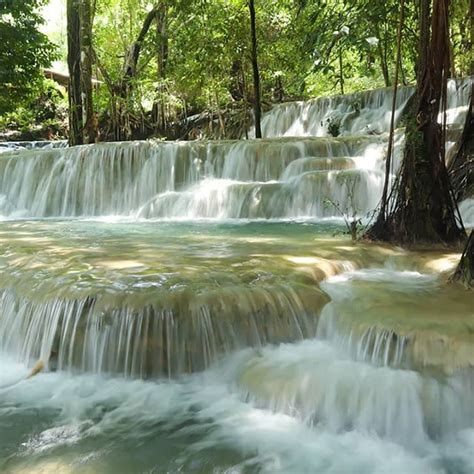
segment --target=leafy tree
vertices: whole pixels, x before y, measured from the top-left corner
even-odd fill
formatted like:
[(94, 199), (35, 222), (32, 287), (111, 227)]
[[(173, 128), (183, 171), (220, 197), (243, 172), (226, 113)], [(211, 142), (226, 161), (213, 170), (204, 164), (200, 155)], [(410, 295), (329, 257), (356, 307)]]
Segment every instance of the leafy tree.
[[(253, 83), (252, 48), (250, 29), (249, 0), (90, 0), (95, 18), (92, 31), (92, 71), (104, 84), (94, 95), (94, 109), (99, 111), (103, 128), (103, 138), (122, 139), (145, 137), (153, 133), (174, 136), (172, 125), (198, 114), (206, 118), (214, 136), (223, 137), (247, 128), (247, 117), (255, 98)], [(340, 92), (347, 93), (391, 85), (395, 77), (396, 31), (399, 7), (399, 0), (258, 0), (254, 1), (261, 99), (263, 111), (273, 102), (300, 99)], [(413, 83), (416, 79), (419, 3), (407, 1), (399, 69), (402, 83)], [(455, 0), (451, 11), (456, 73), (464, 72), (469, 61), (466, 21), (461, 12), (467, 0)], [(239, 117), (241, 124), (232, 131), (231, 127), (224, 129), (224, 117)]]
[(50, 65), (55, 56), (55, 48), (45, 35), (37, 29), (43, 21), (37, 9), (44, 4), (46, 0), (0, 0), (0, 115), (13, 110), (32, 95), (37, 89), (43, 78), (42, 68)]

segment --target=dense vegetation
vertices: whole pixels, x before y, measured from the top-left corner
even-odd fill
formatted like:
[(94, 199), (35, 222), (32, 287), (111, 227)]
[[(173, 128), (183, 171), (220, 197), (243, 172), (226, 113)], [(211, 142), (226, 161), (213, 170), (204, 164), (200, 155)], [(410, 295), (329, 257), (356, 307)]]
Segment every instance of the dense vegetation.
[[(90, 8), (92, 75), (101, 82), (93, 91), (93, 110), (100, 127), (102, 140), (154, 135), (172, 137), (183, 135), (192, 138), (203, 132), (217, 137), (240, 134), (245, 127), (254, 97), (249, 9), (247, 0), (166, 0), (151, 2), (147, 0), (68, 0), (69, 6)], [(399, 1), (339, 0), (255, 0), (260, 79), (263, 108), (273, 102), (361, 90), (391, 85), (394, 77)], [(38, 29), (42, 21), (39, 9), (47, 0), (27, 0), (20, 2), (4, 0), (0, 4), (0, 30), (3, 41), (0, 46), (0, 117), (0, 127), (4, 128), (16, 121), (23, 127), (34, 121), (54, 120), (62, 109), (65, 92), (51, 93), (51, 85), (45, 86), (41, 72), (59, 53), (66, 62), (67, 49), (62, 45), (56, 49)], [(459, 76), (468, 74), (470, 57), (469, 0), (454, 0), (450, 7), (451, 29), (450, 34), (453, 51), (451, 74)], [(399, 81), (406, 84), (415, 82), (419, 33), (419, 1), (410, 1), (406, 3)], [(40, 115), (46, 94), (56, 99), (47, 118)], [(183, 127), (183, 118), (201, 114), (188, 128)]]
[(13, 127), (18, 128), (27, 135), (32, 132), (35, 123), (39, 122), (46, 128), (58, 132), (58, 118), (64, 115), (63, 102), (65, 91), (61, 91), (54, 83), (45, 79), (43, 73), (43, 68), (49, 66), (58, 56), (57, 47), (37, 28), (43, 23), (43, 19), (39, 12), (39, 8), (45, 4), (47, 0), (25, 0), (20, 2), (13, 0), (1, 0), (0, 6), (0, 131)]

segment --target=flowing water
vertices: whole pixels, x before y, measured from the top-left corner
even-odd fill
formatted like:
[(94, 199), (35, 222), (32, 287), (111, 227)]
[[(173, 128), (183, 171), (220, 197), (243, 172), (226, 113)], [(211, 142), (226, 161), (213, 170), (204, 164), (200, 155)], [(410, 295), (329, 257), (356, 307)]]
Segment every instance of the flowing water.
[[(461, 287), (445, 285), (445, 277), (460, 257), (457, 253), (422, 248), (410, 251), (383, 245), (351, 243), (340, 214), (368, 219), (379, 202), (383, 181), (391, 98), (387, 90), (278, 106), (264, 116), (265, 140), (206, 142), (140, 142), (7, 151), (0, 158), (0, 473), (38, 473), (280, 472), (285, 473), (471, 473), (474, 469), (474, 315), (471, 295)], [(466, 111), (468, 82), (450, 85), (449, 140), (457, 134)], [(403, 128), (397, 128), (394, 174), (401, 158)], [(399, 119), (412, 91), (402, 88), (396, 113)], [(466, 222), (472, 222), (472, 198), (459, 205)], [(33, 378), (26, 377), (37, 360), (42, 360), (46, 368)], [(337, 117), (341, 135), (329, 136), (328, 127)]]

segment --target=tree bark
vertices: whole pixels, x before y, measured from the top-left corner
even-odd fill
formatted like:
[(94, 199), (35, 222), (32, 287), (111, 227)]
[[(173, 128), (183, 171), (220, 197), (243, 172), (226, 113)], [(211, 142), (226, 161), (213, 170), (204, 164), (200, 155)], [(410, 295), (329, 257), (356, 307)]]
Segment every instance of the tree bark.
[(340, 41), (339, 46), (338, 58), (339, 64), (339, 81), (341, 94), (344, 95), (344, 84), (343, 63), (343, 54), (342, 41)]
[(388, 190), (391, 172), (392, 172), (392, 162), (393, 144), (395, 124), (396, 103), (398, 87), (399, 69), (401, 65), (401, 45), (404, 17), (404, 6), (405, 8), (404, 0), (400, 0), (400, 6), (399, 21), (397, 33), (397, 55), (395, 67), (395, 72), (393, 92), (391, 118), (390, 122), (389, 139), (386, 160), (385, 179), (382, 197), (381, 208), (379, 218), (385, 221), (388, 202)]
[(390, 87), (390, 80), (387, 63), (386, 62), (386, 58), (383, 51), (380, 39), (379, 40), (377, 47), (378, 53), (379, 55), (382, 72), (384, 79), (384, 83), (386, 87)]
[(124, 67), (124, 74), (123, 81), (126, 83), (136, 76), (137, 70), (137, 66), (144, 40), (153, 22), (160, 12), (160, 6), (155, 6), (146, 16), (139, 34), (135, 42), (131, 44), (126, 55)]
[(81, 90), (80, 51), (80, 21), (78, 4), (78, 0), (67, 0), (67, 35), (68, 57), (69, 83), (68, 89), (69, 111), (69, 146), (79, 145), (83, 143), (82, 133), (83, 123), (82, 111), (83, 111)]
[(474, 75), (474, 55), (472, 51), (474, 47), (474, 0), (471, 0), (470, 5), (470, 42), (471, 52), (470, 57), (471, 55), (470, 70), (470, 76)]
[(168, 57), (168, 36), (167, 32), (168, 14), (168, 8), (166, 4), (162, 3), (160, 10), (156, 17), (156, 49), (157, 71), (157, 76), (159, 84), (157, 91), (158, 97), (153, 106), (153, 115), (156, 128), (164, 131), (166, 128), (166, 106), (164, 97), (166, 73)]
[(93, 54), (92, 51), (92, 21), (90, 0), (80, 0), (79, 6), (80, 28), (80, 69), (82, 104), (83, 132), (83, 143), (94, 143), (97, 135), (93, 104), (92, 71)]
[(457, 201), (474, 194), (474, 83), (471, 86), (471, 98), (464, 128), (456, 153), (449, 165), (449, 172), (454, 194)]
[(396, 189), (398, 193), (395, 207), (386, 220), (378, 219), (375, 225), (367, 233), (369, 238), (407, 243), (424, 242), (441, 242), (447, 244), (459, 242), (465, 234), (462, 225), (458, 227), (459, 218), (444, 160), (444, 137), (437, 120), (442, 102), (446, 105), (446, 86), (450, 68), (448, 14), (449, 0), (434, 0), (433, 7), (431, 34), (429, 22), (430, 0), (422, 0), (421, 11), (421, 36), (416, 96), (413, 111), (407, 121), (404, 158)]
[(156, 5), (146, 16), (138, 37), (129, 47), (125, 57), (122, 77), (114, 83), (114, 101), (115, 105), (114, 110), (115, 117), (113, 119), (114, 127), (113, 134), (115, 140), (130, 140), (132, 137), (131, 116), (128, 103), (133, 90), (133, 81), (137, 74), (137, 68), (143, 43), (154, 21), (160, 13), (160, 5)]
[(469, 287), (474, 287), (474, 231), (471, 231), (470, 237), (468, 239), (459, 263), (454, 273), (451, 278), (451, 281), (456, 281), (460, 282)]
[(249, 0), (248, 4), (250, 15), (251, 37), (252, 48), (251, 49), (251, 59), (253, 72), (254, 90), (254, 104), (255, 126), (255, 138), (262, 138), (261, 123), (261, 109), (260, 86), (260, 77), (258, 65), (258, 53), (256, 31), (256, 17), (254, 0)]
[(423, 74), (428, 69), (428, 63), (430, 36), (430, 14), (431, 0), (420, 0), (419, 18), (420, 30), (418, 53), (417, 72), (417, 86), (421, 83)]

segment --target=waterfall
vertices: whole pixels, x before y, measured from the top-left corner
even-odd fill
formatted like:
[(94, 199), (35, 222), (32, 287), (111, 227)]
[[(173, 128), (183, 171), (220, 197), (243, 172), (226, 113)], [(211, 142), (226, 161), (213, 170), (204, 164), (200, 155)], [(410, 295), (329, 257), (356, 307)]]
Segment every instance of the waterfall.
[(64, 148), (68, 146), (67, 140), (57, 140), (55, 141), (33, 141), (29, 142), (27, 141), (23, 141), (13, 142), (15, 141), (7, 142), (0, 142), (0, 153), (9, 151), (14, 150), (36, 150), (58, 148)]
[(305, 339), (315, 334), (318, 314), (328, 299), (320, 290), (278, 285), (268, 286), (259, 285), (254, 287), (233, 287), (196, 294), (185, 291), (164, 294), (156, 291), (146, 299), (130, 298), (129, 302), (117, 298), (112, 302), (105, 302), (104, 298), (87, 296), (75, 299), (49, 298), (45, 301), (36, 301), (18, 294), (13, 290), (3, 290), (0, 295), (0, 348), (21, 360), (49, 360), (52, 353), (55, 367), (61, 370), (78, 370), (99, 373), (114, 373), (136, 378), (173, 376), (205, 369), (223, 353), (229, 353), (250, 346), (261, 347), (266, 344)]
[[(45, 218), (101, 218), (120, 215), (134, 221), (215, 219), (283, 220), (332, 218), (341, 215), (363, 217), (376, 208), (382, 191), (392, 91), (384, 89), (363, 93), (278, 105), (263, 116), (264, 140), (173, 142), (148, 141), (91, 145), (70, 148), (28, 145), (22, 150), (11, 150), (0, 155), (0, 212), (5, 220)], [(206, 367), (220, 355), (240, 348), (314, 336), (322, 304), (312, 306), (315, 296), (306, 288), (303, 296), (292, 285), (286, 286), (280, 281), (265, 286), (245, 285), (237, 278), (232, 281), (232, 287), (215, 288), (212, 278), (202, 291), (171, 291), (169, 287), (151, 300), (141, 297), (139, 305), (117, 296), (106, 304), (94, 285), (79, 291), (84, 282), (69, 282), (62, 276), (44, 275), (47, 281), (60, 281), (53, 285), (46, 300), (41, 300), (41, 285), (30, 285), (35, 273), (23, 268), (15, 272), (8, 270), (2, 280), (0, 347), (27, 360), (57, 352), (59, 367), (139, 375), (174, 374)], [(402, 363), (403, 348), (408, 344), (403, 335), (365, 329), (343, 337), (354, 338), (370, 349), (373, 363), (384, 357), (396, 366)], [(469, 81), (450, 81), (447, 123), (455, 132), (467, 109)], [(397, 101), (397, 122), (413, 92), (412, 88), (401, 88)], [(399, 128), (395, 136), (395, 170), (399, 167), (404, 136)], [(318, 331), (322, 334), (328, 318), (334, 325), (339, 316), (329, 317), (325, 308)], [(14, 242), (22, 242), (14, 227), (7, 227)], [(330, 136), (331, 122), (337, 121), (338, 136)], [(325, 331), (328, 338), (341, 334), (341, 328)], [(460, 209), (470, 217), (469, 200)], [(150, 353), (161, 353), (157, 361), (150, 362)], [(358, 360), (363, 349), (352, 350)], [(33, 240), (51, 239), (48, 233)], [(185, 289), (195, 277), (181, 284)], [(24, 251), (15, 245), (13, 254)], [(101, 282), (104, 274), (92, 277)], [(191, 333), (198, 335), (191, 345)], [(81, 271), (74, 267), (71, 276)], [(54, 254), (58, 248), (46, 248)]]
[[(27, 151), (9, 151), (0, 155), (0, 215), (4, 218), (84, 217), (114, 215), (144, 218), (189, 219), (289, 219), (338, 217), (341, 213), (364, 217), (377, 207), (382, 190), (392, 91), (383, 89), (371, 92), (278, 105), (263, 116), (264, 140), (209, 142), (140, 142), (103, 144), (69, 148), (32, 149)], [(466, 113), (468, 100), (468, 81), (457, 83), (450, 82), (447, 121), (451, 131), (448, 140), (453, 140)], [(412, 88), (401, 88), (397, 101), (397, 122), (413, 91)], [(400, 166), (404, 133), (398, 131), (395, 140), (394, 171)], [(336, 119), (339, 137), (330, 136), (327, 125)]]
[(434, 439), (444, 438), (449, 434), (472, 426), (474, 408), (465, 395), (474, 393), (474, 381), (473, 374), (453, 376), (442, 382), (428, 376), (424, 377), (411, 370), (395, 370), (384, 367), (376, 367), (346, 358), (324, 341), (312, 342), (307, 341), (290, 346), (286, 345), (265, 349), (257, 355), (250, 355), (237, 365), (237, 376), (239, 388), (257, 405), (295, 416), (314, 426), (319, 426), (334, 432), (353, 430), (377, 434), (407, 447), (425, 444), (427, 434)]
[[(79, 467), (95, 472), (183, 472), (412, 472), (467, 473), (472, 471), (474, 399), (472, 302), (463, 288), (445, 285), (438, 272), (453, 268), (460, 255), (438, 250), (409, 250), (348, 240), (339, 217), (362, 219), (376, 209), (383, 187), (392, 91), (383, 90), (274, 106), (263, 118), (264, 139), (182, 142), (146, 141), (65, 147), (18, 144), (0, 154), (0, 425), (14, 427), (0, 437), (0, 470), (11, 472), (69, 472)], [(459, 138), (468, 103), (469, 81), (449, 82), (447, 149)], [(400, 168), (404, 138), (402, 115), (414, 89), (401, 88), (397, 101), (393, 175)], [(473, 198), (459, 204), (465, 223), (473, 225)], [(45, 373), (27, 379), (31, 367), (41, 361)]]
[[(375, 208), (380, 195), (383, 181), (382, 164), (386, 138), (382, 136), (332, 138), (280, 139), (256, 141), (169, 143), (141, 142), (104, 144), (53, 150), (3, 153), (0, 159), (0, 175), (1, 213), (6, 217), (65, 217), (119, 215), (152, 218), (273, 218), (322, 217), (334, 215), (334, 209), (326, 204), (327, 199), (349, 206), (354, 205), (361, 215)], [(346, 195), (355, 187), (351, 197), (353, 204)]]
[[(331, 126), (337, 125), (337, 131), (342, 135), (353, 135), (381, 134), (389, 132), (393, 97), (393, 89), (380, 89), (371, 91), (331, 97), (324, 97), (308, 101), (292, 102), (275, 105), (262, 118), (262, 134), (266, 137), (274, 137), (287, 136), (295, 137), (314, 136), (323, 137), (329, 135)], [(471, 86), (471, 78), (457, 81), (452, 80), (448, 82), (447, 125), (455, 127), (463, 126), (469, 103)], [(396, 104), (395, 123), (399, 122), (402, 113), (414, 91), (413, 87), (402, 87), (398, 89)], [(438, 121), (443, 122), (442, 113)]]
[[(307, 101), (285, 103), (274, 106), (262, 119), (262, 134), (266, 137), (290, 136), (294, 137), (313, 136), (323, 137), (330, 135), (331, 129), (342, 135), (366, 135), (371, 134), (378, 135), (389, 132), (393, 94), (393, 89), (379, 89), (374, 91), (331, 97), (325, 97)], [(410, 87), (405, 87), (400, 89), (397, 95), (396, 110), (396, 122), (398, 122), (401, 114), (413, 93), (414, 89)]]

